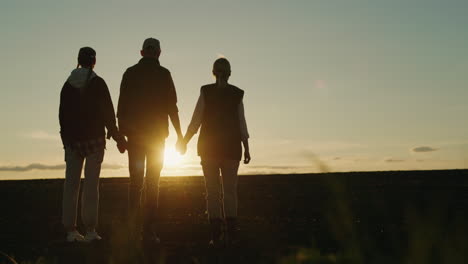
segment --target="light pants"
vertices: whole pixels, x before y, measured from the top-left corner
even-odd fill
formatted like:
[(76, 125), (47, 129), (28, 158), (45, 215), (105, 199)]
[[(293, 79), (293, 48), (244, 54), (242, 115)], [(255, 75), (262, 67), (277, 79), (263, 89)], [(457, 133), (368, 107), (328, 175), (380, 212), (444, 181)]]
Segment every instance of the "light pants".
[(99, 177), (104, 154), (104, 150), (91, 154), (86, 157), (82, 157), (78, 152), (66, 148), (65, 151), (66, 171), (63, 194), (62, 209), (62, 222), (66, 229), (76, 228), (77, 209), (79, 192), (80, 187), (81, 173), (84, 161), (86, 160), (84, 172), (85, 178), (82, 196), (81, 207), (81, 215), (83, 224), (89, 229), (95, 228), (97, 224), (98, 218), (99, 190)]
[[(237, 209), (238, 205), (237, 188), (239, 161), (235, 160), (223, 160), (203, 159), (201, 162), (205, 180), (207, 209), (208, 213), (210, 219), (218, 218), (237, 217)], [(222, 177), (219, 176), (221, 172)]]
[(143, 229), (149, 228), (155, 220), (157, 214), (159, 190), (159, 186), (160, 174), (163, 167), (165, 142), (164, 139), (145, 140), (133, 137), (128, 137), (128, 151), (129, 165), (130, 181), (128, 193), (128, 200), (130, 224), (137, 228), (141, 225), (143, 219)]

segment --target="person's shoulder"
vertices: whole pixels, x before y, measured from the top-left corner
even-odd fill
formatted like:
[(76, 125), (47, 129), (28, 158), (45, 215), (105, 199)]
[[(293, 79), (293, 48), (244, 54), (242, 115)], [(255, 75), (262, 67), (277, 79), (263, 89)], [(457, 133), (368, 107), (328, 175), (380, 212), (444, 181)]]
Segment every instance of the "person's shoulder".
[(236, 86), (231, 84), (229, 84), (229, 87), (236, 93), (242, 95), (244, 94), (244, 90), (243, 90)]
[(101, 76), (97, 75), (95, 75), (92, 79), (97, 82), (105, 82), (105, 81)]
[(137, 70), (137, 69), (139, 66), (138, 62), (137, 64), (135, 64), (129, 67), (125, 70), (124, 74), (127, 74), (132, 72), (136, 70)]
[(157, 76), (159, 76), (163, 78), (164, 79), (172, 79), (172, 76), (170, 70), (161, 65), (157, 65), (156, 68)]
[(63, 85), (61, 91), (62, 94), (67, 92), (69, 90), (73, 88), (71, 84), (70, 84), (68, 80), (66, 80)]
[(215, 89), (215, 83), (210, 83), (212, 84), (208, 84), (202, 85), (200, 91), (202, 92)]
[(169, 74), (171, 74), (170, 70), (163, 66), (159, 65), (158, 68), (158, 70), (165, 74), (171, 75)]
[(105, 80), (101, 77), (102, 76), (97, 75), (93, 77), (91, 81), (96, 85), (101, 86), (107, 85), (106, 84)]
[(201, 86), (201, 88), (208, 89), (214, 88), (215, 87), (215, 83), (209, 83), (211, 84), (206, 84)]
[(243, 92), (243, 90), (236, 86), (231, 84), (228, 84), (230, 88), (236, 91)]

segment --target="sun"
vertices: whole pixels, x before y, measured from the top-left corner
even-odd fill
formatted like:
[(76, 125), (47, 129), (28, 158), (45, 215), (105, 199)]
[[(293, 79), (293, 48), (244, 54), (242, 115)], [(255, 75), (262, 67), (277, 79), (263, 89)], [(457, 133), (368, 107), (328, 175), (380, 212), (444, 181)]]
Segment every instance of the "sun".
[(183, 156), (178, 153), (175, 149), (176, 148), (172, 147), (166, 146), (164, 153), (164, 165), (173, 166), (180, 165), (182, 161), (183, 157)]

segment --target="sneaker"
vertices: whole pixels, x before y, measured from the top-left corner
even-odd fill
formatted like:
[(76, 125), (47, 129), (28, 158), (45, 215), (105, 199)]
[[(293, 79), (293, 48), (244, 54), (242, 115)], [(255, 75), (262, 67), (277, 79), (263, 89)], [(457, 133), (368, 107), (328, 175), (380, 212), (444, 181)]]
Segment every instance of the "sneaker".
[(85, 236), (84, 239), (87, 242), (91, 242), (96, 240), (97, 241), (101, 240), (103, 238), (95, 231), (88, 231)]
[(67, 233), (66, 241), (69, 242), (85, 242), (85, 237), (82, 235), (76, 230), (68, 232)]
[(208, 244), (209, 249), (210, 248), (217, 249), (223, 248), (225, 245), (224, 241), (222, 240), (217, 240), (211, 239)]

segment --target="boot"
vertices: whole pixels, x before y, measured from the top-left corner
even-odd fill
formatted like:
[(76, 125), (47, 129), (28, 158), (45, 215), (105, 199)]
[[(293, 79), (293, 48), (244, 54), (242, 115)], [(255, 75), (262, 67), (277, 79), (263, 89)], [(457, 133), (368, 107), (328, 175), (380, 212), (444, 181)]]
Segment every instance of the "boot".
[(233, 246), (237, 244), (238, 244), (239, 239), (238, 236), (239, 231), (237, 218), (235, 217), (227, 217), (226, 220), (226, 232), (225, 237), (226, 245), (229, 246)]
[(210, 246), (217, 248), (222, 247), (224, 238), (223, 229), (223, 223), (222, 219), (218, 218), (209, 219), (210, 223), (211, 240), (209, 243)]

